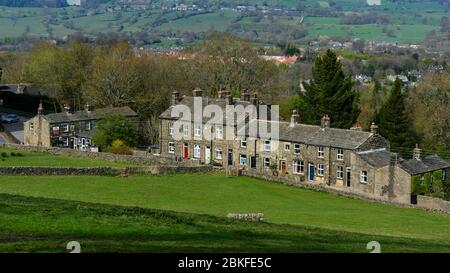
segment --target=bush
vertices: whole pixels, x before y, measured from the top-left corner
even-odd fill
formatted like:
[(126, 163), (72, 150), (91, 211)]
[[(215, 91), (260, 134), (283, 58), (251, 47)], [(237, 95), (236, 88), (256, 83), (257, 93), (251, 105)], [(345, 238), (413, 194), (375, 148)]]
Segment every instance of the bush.
[(118, 139), (117, 139), (113, 141), (111, 147), (106, 148), (105, 151), (108, 152), (116, 154), (128, 155), (132, 155), (133, 153), (130, 147), (127, 146), (122, 140)]
[(15, 152), (11, 152), (10, 155), (14, 157), (16, 156), (16, 153)]
[(2, 151), (1, 156), (4, 158), (8, 157), (8, 153), (4, 152), (3, 153)]
[(116, 140), (121, 140), (124, 145), (128, 147), (135, 147), (137, 143), (138, 134), (136, 126), (133, 121), (123, 116), (117, 115), (112, 116), (100, 120), (96, 127), (93, 137), (93, 143), (98, 146), (102, 149), (109, 147), (113, 147), (112, 143)]

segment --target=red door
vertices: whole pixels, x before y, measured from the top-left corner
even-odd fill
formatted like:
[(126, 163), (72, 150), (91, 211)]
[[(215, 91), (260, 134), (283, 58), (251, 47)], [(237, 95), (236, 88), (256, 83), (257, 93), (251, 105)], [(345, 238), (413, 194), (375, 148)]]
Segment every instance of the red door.
[(183, 156), (186, 160), (189, 156), (188, 149), (188, 145), (184, 144), (183, 149)]

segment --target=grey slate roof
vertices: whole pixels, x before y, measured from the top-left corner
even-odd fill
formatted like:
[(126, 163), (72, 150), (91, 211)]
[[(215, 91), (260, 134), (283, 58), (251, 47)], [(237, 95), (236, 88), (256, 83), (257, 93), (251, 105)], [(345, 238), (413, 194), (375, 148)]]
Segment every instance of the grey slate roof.
[[(219, 98), (200, 97), (202, 98), (202, 105), (203, 109), (208, 105), (216, 105), (218, 106), (225, 112), (227, 104), (227, 99)], [(188, 96), (184, 96), (178, 105), (183, 105), (187, 106), (190, 110), (192, 115), (194, 115), (194, 97)], [(171, 113), (173, 106), (171, 106), (163, 112), (159, 117), (161, 118), (168, 119), (178, 119), (176, 118), (171, 117)], [(245, 107), (252, 104), (248, 101), (243, 101), (239, 99), (234, 99), (234, 105), (241, 105)], [(223, 118), (225, 123), (226, 117), (226, 113)], [(192, 121), (190, 120), (185, 120), (183, 117), (179, 120)], [(210, 119), (203, 119), (204, 123), (205, 122)]]
[(434, 171), (436, 170), (450, 168), (450, 164), (442, 159), (436, 155), (428, 155), (430, 156), (425, 156), (420, 159), (422, 160), (413, 159), (405, 160), (400, 163), (400, 167), (411, 175), (415, 175)]
[(382, 151), (376, 151), (365, 153), (359, 153), (358, 156), (370, 165), (374, 167), (380, 167), (389, 165), (392, 153), (386, 150)]
[(124, 107), (110, 107), (106, 108), (96, 109), (90, 112), (85, 111), (77, 111), (72, 114), (68, 114), (64, 112), (45, 115), (44, 118), (50, 123), (60, 123), (92, 120), (96, 120), (112, 115), (122, 115), (126, 117), (138, 117), (137, 113), (133, 111), (130, 107), (126, 106)]
[[(353, 130), (333, 128), (321, 128), (321, 126), (302, 124), (295, 124), (292, 128), (289, 122), (280, 121), (278, 122), (279, 128), (279, 139), (283, 141), (297, 142), (312, 145), (336, 147), (334, 148), (352, 149), (352, 150), (357, 148), (371, 137), (372, 137), (374, 133)], [(271, 130), (271, 124), (272, 122), (259, 120), (260, 125), (268, 126), (268, 130)], [(259, 122), (255, 120), (249, 123), (252, 125), (252, 123)]]

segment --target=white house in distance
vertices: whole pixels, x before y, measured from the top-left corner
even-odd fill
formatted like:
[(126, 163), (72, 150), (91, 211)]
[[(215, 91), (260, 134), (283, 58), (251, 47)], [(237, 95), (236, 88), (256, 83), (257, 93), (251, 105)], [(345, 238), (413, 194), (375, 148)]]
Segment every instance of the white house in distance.
[(367, 4), (370, 6), (377, 6), (381, 5), (381, 0), (367, 0)]
[(67, 4), (70, 6), (80, 6), (81, 4), (81, 0), (67, 0)]

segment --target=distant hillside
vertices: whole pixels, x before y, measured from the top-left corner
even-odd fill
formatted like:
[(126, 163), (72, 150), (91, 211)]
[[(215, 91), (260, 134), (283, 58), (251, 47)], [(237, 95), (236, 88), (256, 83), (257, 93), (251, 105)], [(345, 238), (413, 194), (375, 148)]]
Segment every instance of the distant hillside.
[(66, 0), (0, 0), (0, 6), (17, 7), (63, 7), (67, 6), (67, 4)]

